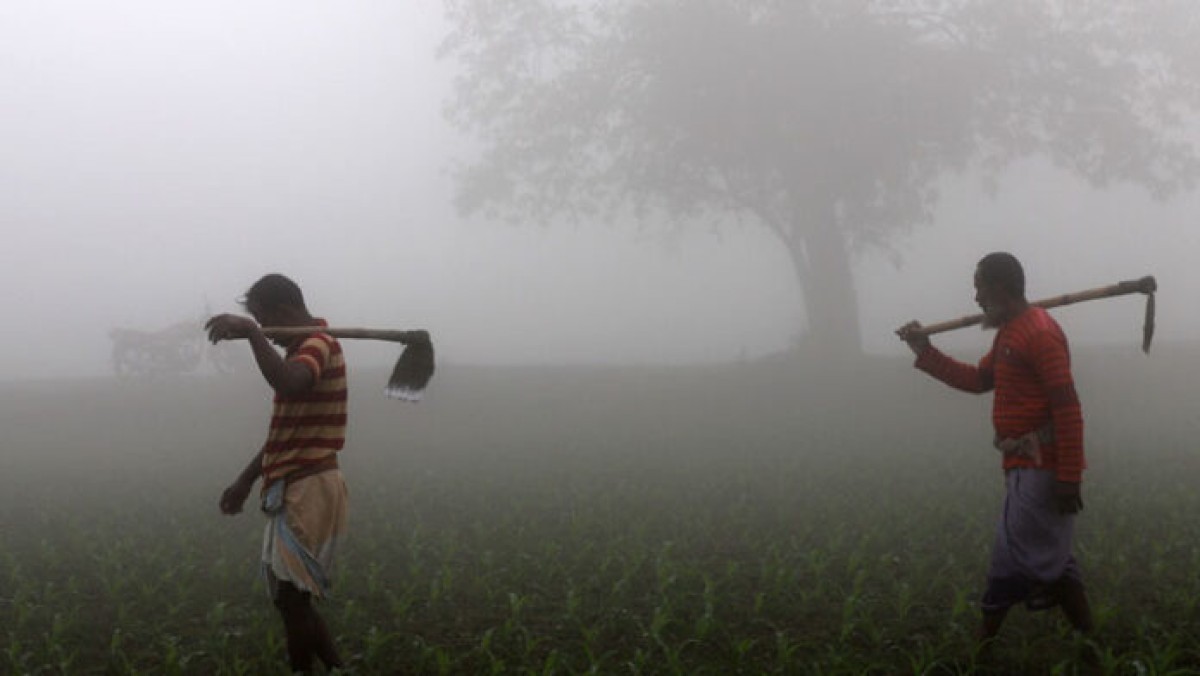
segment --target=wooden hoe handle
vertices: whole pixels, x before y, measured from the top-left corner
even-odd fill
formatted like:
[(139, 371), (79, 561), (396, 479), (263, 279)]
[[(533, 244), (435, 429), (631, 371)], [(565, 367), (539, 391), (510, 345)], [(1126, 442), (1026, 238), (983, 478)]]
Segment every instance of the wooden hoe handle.
[(317, 332), (329, 334), (336, 338), (381, 340), (401, 343), (406, 345), (413, 344), (426, 343), (430, 341), (429, 332), (422, 330), (415, 330), (411, 331), (344, 327), (264, 327), (260, 330), (269, 337), (288, 337), (309, 335)]
[[(1139, 279), (1129, 280), (1110, 285), (1062, 295), (1035, 301), (1031, 305), (1047, 309), (1088, 301), (1136, 293), (1146, 294), (1148, 298), (1146, 315), (1143, 330), (1143, 350), (1148, 351), (1154, 328), (1154, 294), (1157, 290), (1157, 282), (1153, 276), (1146, 276)], [(984, 318), (983, 314), (974, 314), (921, 327), (913, 332), (918, 334), (932, 335), (980, 324)]]

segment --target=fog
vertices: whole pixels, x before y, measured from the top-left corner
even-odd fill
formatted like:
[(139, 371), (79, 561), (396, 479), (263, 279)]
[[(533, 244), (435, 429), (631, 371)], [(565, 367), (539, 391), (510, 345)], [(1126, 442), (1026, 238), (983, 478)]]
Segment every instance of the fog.
[[(891, 673), (976, 673), (975, 632), (994, 520), (1006, 493), (989, 414), (992, 396), (968, 397), (916, 372), (892, 330), (911, 319), (933, 322), (976, 312), (971, 274), (984, 253), (1011, 250), (1025, 263), (1031, 300), (1154, 274), (1159, 284), (1156, 347), (1143, 358), (1140, 295), (1055, 310), (1073, 345), (1073, 373), (1086, 419), (1085, 507), (1076, 531), (1107, 673), (1196, 673), (1195, 606), (1200, 598), (1195, 383), (1200, 376), (1200, 316), (1190, 305), (1200, 282), (1200, 194), (1186, 186), (1161, 200), (1121, 178), (1145, 176), (1150, 147), (1117, 136), (1091, 182), (1062, 168), (1110, 140), (1087, 110), (1051, 129), (1042, 152), (1022, 152), (1023, 129), (996, 128), (1018, 140), (995, 172), (974, 136), (937, 144), (954, 121), (924, 102), (973, 82), (979, 61), (954, 61), (943, 84), (915, 60), (891, 74), (920, 94), (863, 114), (882, 125), (832, 140), (839, 153), (792, 158), (816, 133), (787, 119), (758, 146), (753, 124), (705, 110), (755, 111), (799, 65), (738, 69), (725, 81), (767, 95), (722, 109), (706, 79), (726, 61), (722, 50), (636, 107), (670, 112), (624, 149), (652, 168), (612, 174), (670, 192), (688, 157), (660, 157), (683, 110), (721, 139), (692, 135), (690, 150), (729, 162), (734, 185), (743, 167), (762, 202), (736, 209), (620, 205), (545, 222), (462, 206), (496, 141), (455, 121), (470, 83), (471, 54), (447, 46), (464, 15), (550, 50), (569, 42), (573, 2), (118, 0), (12, 0), (0, 3), (0, 279), (5, 326), (0, 338), (0, 673), (283, 673), (285, 635), (257, 577), (263, 522), (252, 499), (241, 517), (219, 515), (218, 496), (261, 446), (272, 394), (238, 342), (239, 366), (216, 378), (220, 363), (114, 378), (113, 329), (196, 336), (205, 316), (239, 310), (237, 299), (262, 274), (281, 271), (301, 283), (312, 311), (337, 325), (430, 330), (440, 366), (422, 403), (395, 402), (380, 395), (398, 346), (346, 341), (351, 419), (338, 463), (350, 488), (351, 518), (329, 602), (319, 605), (352, 673)], [(795, 248), (763, 214), (778, 206), (802, 229), (809, 207), (859, 237), (878, 193), (899, 203), (876, 233), (885, 245), (849, 254), (862, 350), (813, 340), (813, 315), (839, 295), (798, 281)], [(794, 31), (811, 29), (788, 12), (886, 7), (887, 3), (734, 3), (644, 2), (654, 64), (672, 38), (694, 48), (730, 7), (746, 14), (742, 46), (763, 36), (807, 56), (809, 43), (755, 22), (759, 10)], [(1074, 673), (1074, 647), (1054, 613), (1013, 613), (996, 648), (997, 673)], [(597, 90), (635, 96), (584, 69), (583, 88), (535, 110), (533, 126), (577, 118), (606, 129), (586, 114)], [(819, 82), (826, 94), (868, 95), (888, 42), (856, 42), (848, 82)], [(554, 140), (587, 134), (571, 128), (517, 137), (513, 150), (606, 155)], [(483, 68), (480, 126), (505, 123), (505, 80)], [(974, 360), (992, 336), (967, 329), (934, 339), (956, 357)], [(813, 105), (800, 85), (778, 99), (820, 122), (866, 112)], [(1017, 18), (1070, 3), (912, 3), (906, 7), (1018, 8)], [(515, 80), (572, 66), (567, 56), (497, 70)], [(914, 111), (934, 156), (886, 127)], [(855, 183), (875, 170), (873, 148), (907, 156), (879, 170), (897, 191)], [(847, 34), (833, 18), (807, 35), (818, 55)], [(552, 158), (531, 173), (553, 198), (562, 177)], [(1183, 117), (1176, 139), (1197, 129), (1171, 95), (1162, 108)], [(1151, 26), (1192, 49), (1191, 27)], [(1150, 118), (1156, 109), (1137, 89), (1119, 92)], [(703, 7), (697, 25), (673, 22), (681, 7)], [(925, 212), (922, 161), (938, 196)], [(808, 57), (807, 77), (836, 65)], [(1040, 27), (1016, 23), (1017, 45)], [(808, 240), (804, 261), (825, 263)]]
[[(734, 361), (786, 350), (805, 330), (805, 313), (789, 260), (769, 233), (754, 227), (580, 222), (554, 227), (511, 225), (456, 213), (452, 167), (472, 156), (472, 141), (449, 127), (442, 113), (456, 67), (435, 54), (447, 28), (439, 3), (363, 2), (347, 6), (314, 2), (7, 2), (0, 9), (0, 84), (6, 96), (0, 116), (0, 224), (6, 237), (0, 258), (8, 330), (0, 338), (0, 371), (12, 379), (108, 373), (109, 328), (156, 329), (211, 312), (236, 310), (235, 298), (261, 273), (280, 271), (300, 281), (314, 310), (339, 324), (429, 328), (444, 360), (468, 363), (678, 363)], [(868, 251), (855, 258), (865, 350), (899, 355), (890, 329), (911, 318), (933, 321), (972, 312), (970, 276), (974, 261), (990, 250), (1011, 250), (1026, 262), (1032, 298), (1153, 274), (1160, 280), (1159, 341), (1192, 341), (1200, 328), (1184, 299), (1200, 280), (1190, 259), (1198, 238), (1191, 221), (1200, 203), (1191, 193), (1161, 204), (1134, 186), (1098, 191), (1034, 158), (1005, 172), (993, 197), (970, 175), (947, 175), (933, 222), (894, 239), (894, 256)], [(1061, 313), (1075, 342), (1136, 343), (1139, 310), (1131, 302), (1065, 310)], [(967, 349), (985, 344), (975, 332), (946, 339)], [(373, 364), (385, 351), (361, 345), (350, 349)]]

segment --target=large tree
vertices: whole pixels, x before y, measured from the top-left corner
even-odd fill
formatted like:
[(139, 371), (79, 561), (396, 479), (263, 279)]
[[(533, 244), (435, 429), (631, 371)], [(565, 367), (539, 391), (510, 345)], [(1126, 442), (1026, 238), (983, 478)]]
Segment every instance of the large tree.
[(448, 110), (451, 121), (480, 138), (484, 149), (459, 175), (460, 208), (528, 220), (609, 219), (629, 214), (684, 223), (723, 217), (765, 226), (788, 251), (803, 295), (811, 342), (832, 351), (861, 346), (852, 266), (853, 253), (867, 246), (888, 247), (896, 233), (931, 218), (939, 175), (964, 168), (992, 175), (1015, 158), (1040, 153), (1098, 185), (1129, 180), (1163, 196), (1191, 184), (1198, 167), (1187, 124), (1197, 96), (1187, 54), (1196, 55), (1195, 12), (1186, 0), (891, 0), (445, 0), (453, 28), (442, 49), (462, 66)]

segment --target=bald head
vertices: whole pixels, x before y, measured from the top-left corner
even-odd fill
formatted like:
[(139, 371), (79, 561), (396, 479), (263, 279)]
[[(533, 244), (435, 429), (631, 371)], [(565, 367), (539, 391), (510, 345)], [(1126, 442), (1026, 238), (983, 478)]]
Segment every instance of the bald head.
[(976, 270), (980, 281), (987, 285), (998, 289), (1014, 299), (1025, 300), (1025, 277), (1022, 265), (1016, 257), (1006, 252), (994, 252), (985, 256), (978, 262)]

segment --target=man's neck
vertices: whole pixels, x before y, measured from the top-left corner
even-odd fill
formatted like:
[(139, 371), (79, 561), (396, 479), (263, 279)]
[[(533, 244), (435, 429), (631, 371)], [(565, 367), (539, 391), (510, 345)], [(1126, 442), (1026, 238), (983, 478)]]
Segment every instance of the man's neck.
[(1010, 302), (1006, 311), (1005, 316), (1001, 324), (1002, 325), (1006, 324), (1016, 319), (1028, 309), (1029, 309), (1030, 305), (1026, 300), (1022, 299)]
[[(288, 327), (306, 327), (315, 326), (319, 324), (318, 320), (314, 318), (307, 312), (290, 312), (285, 316), (280, 318), (280, 325)], [(297, 336), (288, 342), (286, 349), (289, 351), (295, 348), (306, 339), (304, 336)]]

